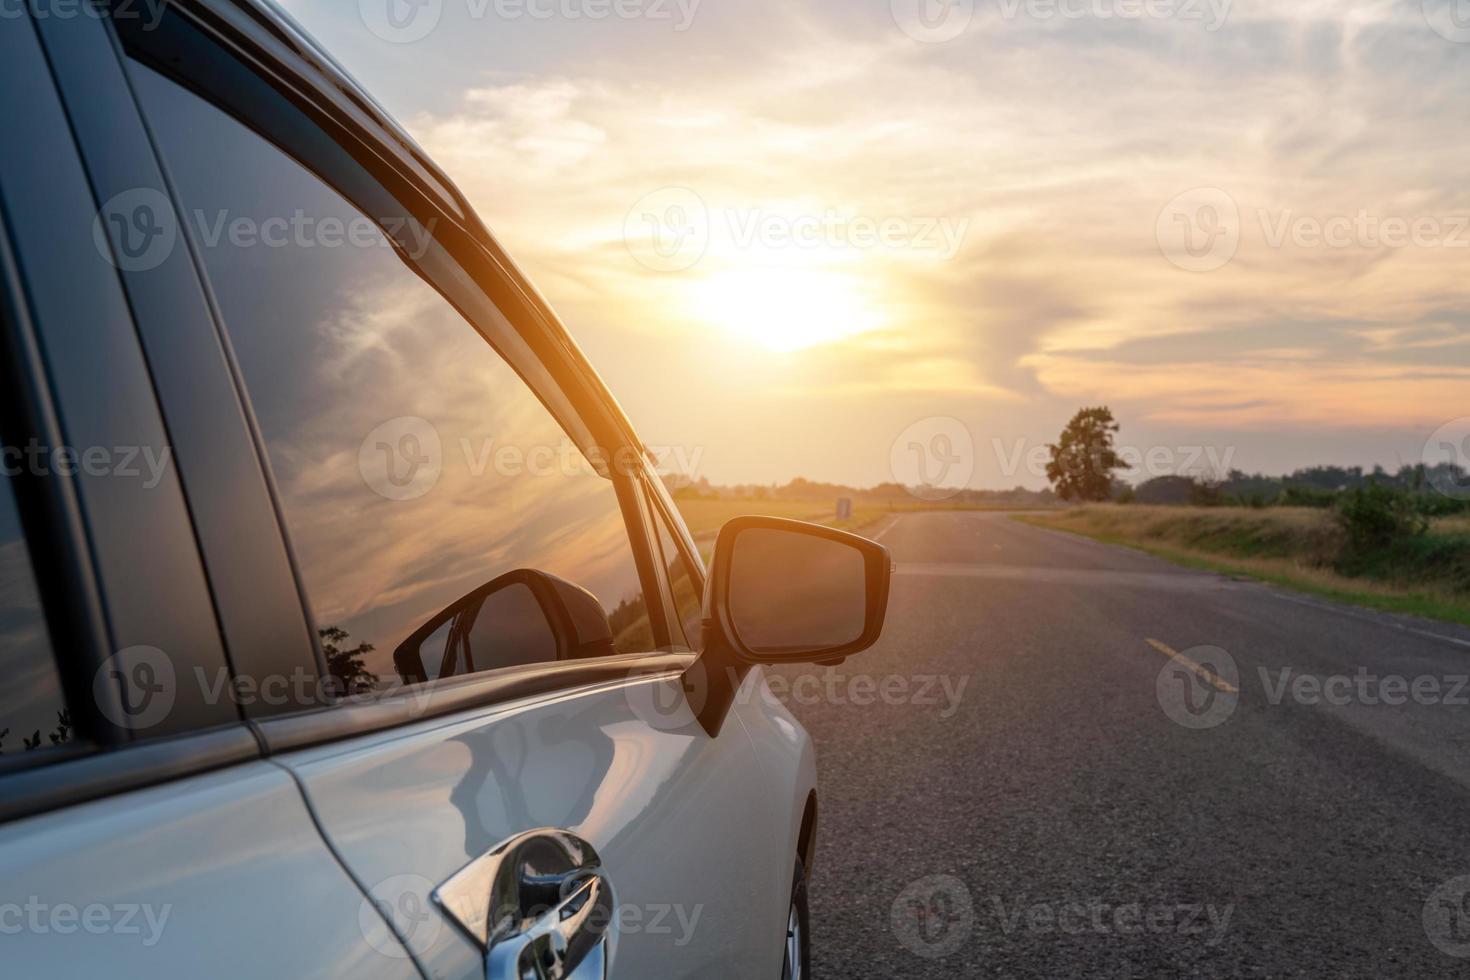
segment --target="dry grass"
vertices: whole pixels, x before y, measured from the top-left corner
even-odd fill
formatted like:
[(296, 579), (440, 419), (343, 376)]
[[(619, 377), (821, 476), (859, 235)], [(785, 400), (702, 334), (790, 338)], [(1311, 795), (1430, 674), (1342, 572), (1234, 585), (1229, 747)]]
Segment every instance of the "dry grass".
[(1310, 566), (1329, 566), (1340, 553), (1346, 538), (1328, 511), (1306, 508), (1275, 508), (1264, 510), (1233, 508), (1207, 508), (1099, 505), (1063, 511), (1045, 518), (1054, 525), (1129, 539), (1171, 544), (1180, 547), (1244, 558), (1279, 558)]
[(1470, 515), (1457, 515), (1459, 516), (1436, 518), (1431, 525), (1431, 532), (1437, 534), (1459, 534), (1470, 535)]

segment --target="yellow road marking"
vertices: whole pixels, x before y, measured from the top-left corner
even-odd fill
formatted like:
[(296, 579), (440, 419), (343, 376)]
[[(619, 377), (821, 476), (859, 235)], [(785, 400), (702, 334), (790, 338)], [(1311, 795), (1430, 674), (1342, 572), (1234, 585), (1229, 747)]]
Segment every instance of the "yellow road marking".
[(1204, 681), (1225, 693), (1239, 693), (1238, 688), (1221, 678), (1207, 667), (1188, 658), (1161, 641), (1151, 638), (1145, 638), (1147, 643), (1162, 653), (1189, 669)]

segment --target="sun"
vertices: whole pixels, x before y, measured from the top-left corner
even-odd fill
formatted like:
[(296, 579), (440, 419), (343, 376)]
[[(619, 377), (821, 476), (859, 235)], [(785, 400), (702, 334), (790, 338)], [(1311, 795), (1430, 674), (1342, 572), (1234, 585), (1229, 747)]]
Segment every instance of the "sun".
[(693, 285), (693, 315), (732, 334), (778, 352), (791, 352), (837, 341), (882, 327), (884, 315), (873, 307), (863, 283), (851, 274), (823, 268), (786, 268), (756, 267), (727, 270), (710, 274)]

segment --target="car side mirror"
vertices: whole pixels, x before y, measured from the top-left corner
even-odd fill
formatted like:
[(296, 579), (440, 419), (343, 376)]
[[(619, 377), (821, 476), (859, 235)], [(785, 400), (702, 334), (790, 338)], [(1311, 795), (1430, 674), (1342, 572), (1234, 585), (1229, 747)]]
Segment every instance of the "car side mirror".
[(553, 661), (606, 656), (614, 653), (613, 631), (608, 617), (597, 598), (581, 587), (550, 574), (532, 569), (519, 569), (499, 577), (469, 593), (431, 618), (399, 645), (394, 654), (395, 667), (404, 682), (414, 683), (508, 667)]
[(818, 525), (776, 518), (742, 517), (732, 520), (721, 529), (715, 548), (706, 603), (706, 648), (711, 641), (722, 644), (741, 662), (748, 664), (776, 664), (837, 661), (867, 649), (879, 639), (886, 616), (893, 562), (887, 548), (866, 538)]

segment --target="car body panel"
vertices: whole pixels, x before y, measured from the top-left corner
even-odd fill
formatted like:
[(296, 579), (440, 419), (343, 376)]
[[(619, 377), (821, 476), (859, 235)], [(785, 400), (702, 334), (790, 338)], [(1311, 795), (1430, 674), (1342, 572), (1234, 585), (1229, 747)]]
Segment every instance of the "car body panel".
[(763, 976), (780, 976), (780, 946), (786, 934), (787, 922), (786, 912), (792, 887), (793, 859), (802, 846), (801, 833), (806, 807), (816, 801), (816, 753), (809, 733), (767, 686), (764, 667), (755, 667), (745, 679), (735, 697), (732, 712), (752, 744), (763, 770), (764, 790), (772, 804), (761, 812), (762, 835), (773, 843), (769, 847), (772, 861), (779, 863), (782, 855), (788, 860), (774, 880), (766, 882), (768, 891), (759, 897), (756, 914), (763, 915), (762, 935), (771, 936), (767, 946), (778, 948), (774, 966), (768, 966)]
[[(733, 725), (712, 739), (678, 706), (677, 674), (600, 685), (441, 719), (357, 740), (288, 754), (278, 760), (297, 776), (329, 841), (366, 891), (393, 907), (431, 910), (430, 892), (471, 861), (515, 834), (546, 827), (571, 831), (591, 843), (601, 856), (619, 911), (611, 976), (625, 980), (650, 977), (779, 976), (779, 936), (769, 937), (769, 915), (785, 916), (785, 900), (774, 911), (764, 907), (776, 891), (788, 885), (785, 799), (771, 800), (766, 772), (741, 726)], [(396, 921), (428, 976), (447, 979), (483, 977), (482, 954), (435, 909), (432, 918)], [(774, 837), (765, 831), (775, 822), (784, 830)]]
[(156, 980), (161, 977), (350, 977), (408, 980), (418, 975), (411, 961), (323, 842), (292, 779), (276, 765), (258, 762), (0, 826), (0, 879), (5, 885), (0, 924), (5, 976), (96, 976)]

